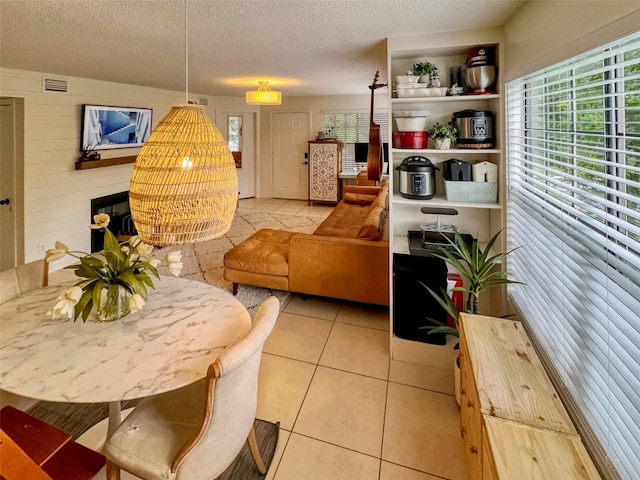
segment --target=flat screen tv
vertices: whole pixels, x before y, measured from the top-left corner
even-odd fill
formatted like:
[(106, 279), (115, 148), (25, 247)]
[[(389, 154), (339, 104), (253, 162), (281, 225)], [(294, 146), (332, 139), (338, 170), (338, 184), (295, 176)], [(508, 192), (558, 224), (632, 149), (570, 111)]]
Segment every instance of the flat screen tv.
[[(368, 158), (368, 151), (369, 143), (355, 143), (354, 146), (355, 163), (367, 163)], [(388, 164), (388, 143), (383, 143), (383, 161)]]
[(118, 107), (90, 105), (83, 104), (81, 141), (80, 151), (138, 147), (142, 146), (151, 133), (152, 123), (152, 109), (143, 108)]

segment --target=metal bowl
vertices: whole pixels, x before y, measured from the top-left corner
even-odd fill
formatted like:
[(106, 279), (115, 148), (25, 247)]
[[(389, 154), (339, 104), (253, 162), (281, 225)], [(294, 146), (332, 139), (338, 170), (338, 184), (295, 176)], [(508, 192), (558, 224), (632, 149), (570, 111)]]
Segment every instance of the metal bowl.
[(462, 71), (463, 80), (465, 84), (477, 92), (483, 92), (494, 83), (496, 76), (496, 67), (493, 65), (484, 65), (480, 66), (470, 67)]

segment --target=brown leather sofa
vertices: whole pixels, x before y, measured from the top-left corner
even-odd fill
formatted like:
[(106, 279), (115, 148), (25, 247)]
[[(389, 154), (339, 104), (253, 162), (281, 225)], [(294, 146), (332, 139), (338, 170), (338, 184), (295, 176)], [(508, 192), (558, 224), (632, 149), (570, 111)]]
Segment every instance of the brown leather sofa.
[(346, 186), (343, 190), (343, 198), (333, 211), (318, 227), (313, 234), (306, 234), (279, 230), (262, 229), (226, 253), (224, 259), (224, 279), (233, 282), (234, 295), (238, 284), (244, 284), (379, 305), (389, 305), (389, 242), (386, 222), (388, 182), (384, 181), (380, 186)]

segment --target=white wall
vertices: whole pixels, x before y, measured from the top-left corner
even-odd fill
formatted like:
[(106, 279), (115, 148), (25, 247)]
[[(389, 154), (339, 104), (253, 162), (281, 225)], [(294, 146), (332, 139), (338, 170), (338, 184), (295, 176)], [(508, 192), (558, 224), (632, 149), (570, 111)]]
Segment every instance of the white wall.
[(507, 82), (592, 49), (632, 33), (640, 29), (640, 1), (531, 1), (526, 3), (509, 21), (503, 28), (505, 50), (504, 63), (502, 74), (503, 81)]
[[(90, 251), (90, 199), (128, 190), (133, 164), (106, 167), (80, 171), (75, 171), (75, 163), (79, 156), (82, 104), (93, 104), (153, 108), (153, 127), (167, 114), (171, 107), (185, 102), (184, 93), (73, 77), (51, 76), (68, 80), (68, 93), (43, 93), (42, 82), (43, 73), (0, 68), (0, 96), (24, 98), (24, 212), (25, 262), (42, 258), (45, 248), (52, 248), (56, 240), (62, 241), (73, 250)], [(211, 119), (215, 119), (215, 108), (247, 108), (242, 97), (215, 97), (191, 94), (191, 100), (207, 99), (208, 105), (205, 110)], [(140, 148), (101, 151), (102, 158), (136, 155)], [(64, 264), (63, 260), (51, 267), (55, 270)]]
[[(260, 149), (262, 153), (260, 157), (258, 182), (259, 186), (258, 195), (267, 198), (272, 196), (272, 166), (270, 138), (271, 133), (270, 114), (275, 112), (279, 113), (294, 112), (310, 112), (309, 140), (313, 140), (319, 131), (323, 130), (322, 119), (322, 111), (361, 110), (369, 112), (371, 96), (369, 92), (362, 95), (343, 96), (289, 97), (283, 92), (282, 105), (270, 107), (261, 107), (260, 122)], [(375, 100), (375, 109), (388, 108), (387, 90), (383, 88), (376, 91)], [(363, 92), (368, 92), (368, 86), (373, 79), (373, 71), (371, 77), (363, 82)]]

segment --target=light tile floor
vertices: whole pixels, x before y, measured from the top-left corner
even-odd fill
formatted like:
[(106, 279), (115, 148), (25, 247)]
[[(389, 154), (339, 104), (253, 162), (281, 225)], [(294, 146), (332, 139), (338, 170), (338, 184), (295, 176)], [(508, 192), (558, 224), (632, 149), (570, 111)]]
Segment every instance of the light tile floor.
[[(460, 414), (453, 395), (453, 372), (389, 359), (389, 315), (387, 309), (322, 298), (293, 295), (283, 306), (275, 328), (265, 345), (259, 379), (258, 418), (280, 423), (280, 435), (276, 455), (266, 476), (267, 480), (468, 480), (460, 432)], [(308, 206), (306, 201), (241, 199), (241, 208), (326, 217), (332, 207)], [(94, 449), (105, 436), (106, 420), (101, 429), (85, 434), (82, 443)], [(123, 471), (123, 480), (136, 478)], [(96, 478), (106, 478), (102, 470)]]
[(389, 321), (386, 309), (321, 298), (293, 295), (283, 308), (275, 328), (265, 345), (260, 372), (258, 418), (281, 423), (281, 434), (277, 452), (266, 479), (276, 480), (387, 480), (468, 479), (459, 428), (460, 415), (453, 396), (453, 375), (451, 371), (389, 360)]
[[(466, 480), (468, 476), (460, 433), (460, 414), (453, 396), (453, 375), (451, 371), (389, 360), (389, 315), (387, 309), (322, 298), (294, 295), (281, 307), (282, 311), (275, 328), (265, 345), (260, 373), (258, 418), (280, 423), (281, 431), (277, 452), (267, 476), (271, 480)], [(308, 206), (306, 201), (249, 199), (241, 201), (241, 207), (282, 213), (327, 216), (332, 207)]]

